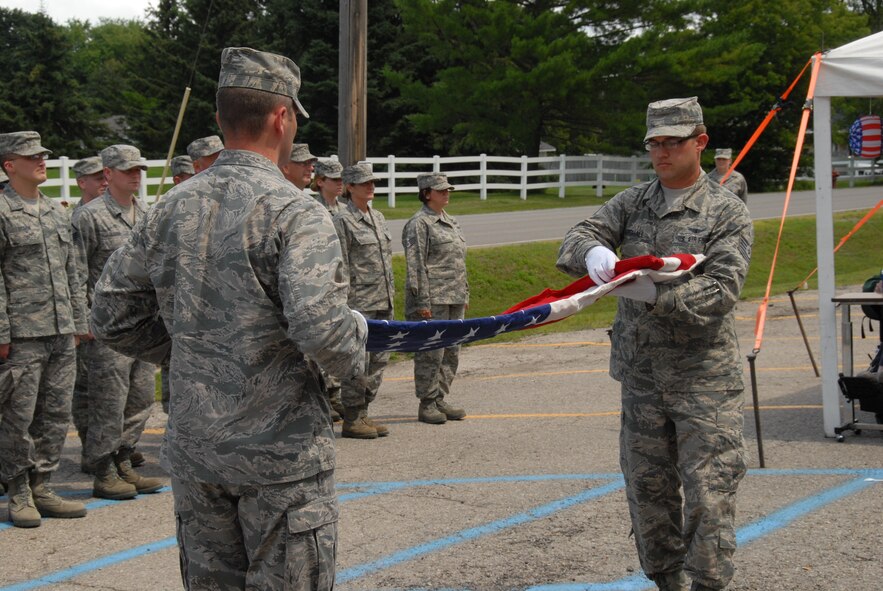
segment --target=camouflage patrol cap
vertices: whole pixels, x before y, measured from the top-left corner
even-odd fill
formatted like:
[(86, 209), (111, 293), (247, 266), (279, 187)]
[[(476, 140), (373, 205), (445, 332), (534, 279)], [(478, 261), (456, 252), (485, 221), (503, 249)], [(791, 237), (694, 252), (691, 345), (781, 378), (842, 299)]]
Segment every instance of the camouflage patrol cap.
[(258, 51), (250, 48), (228, 47), (222, 51), (218, 88), (237, 87), (254, 89), (290, 97), (304, 117), (310, 117), (297, 97), (301, 84), (300, 68), (289, 58), (271, 53)]
[(172, 175), (176, 176), (183, 174), (195, 175), (196, 174), (194, 169), (191, 157), (187, 155), (180, 155), (182, 156), (177, 156), (172, 159), (170, 165)]
[(310, 153), (308, 144), (304, 143), (295, 143), (292, 147), (290, 158), (290, 162), (305, 162), (318, 159), (317, 157), (311, 153)]
[(715, 149), (715, 159), (732, 159), (732, 149), (726, 148), (724, 149)]
[(342, 179), (345, 184), (360, 184), (366, 182), (379, 180), (373, 174), (372, 166), (368, 163), (359, 163), (346, 167), (342, 172)]
[(9, 133), (0, 134), (0, 155), (15, 154), (22, 156), (30, 156), (40, 154), (48, 154), (52, 152), (41, 145), (41, 139), (39, 134), (35, 131), (21, 131)]
[(135, 146), (120, 144), (107, 147), (100, 152), (103, 167), (126, 171), (137, 167), (147, 171), (147, 167), (141, 159), (140, 151)]
[(78, 160), (72, 167), (76, 178), (80, 178), (84, 176), (94, 174), (103, 171), (103, 166), (101, 158), (97, 156), (92, 157), (89, 157)]
[(446, 175), (441, 173), (433, 173), (431, 174), (422, 174), (417, 177), (418, 188), (422, 190), (427, 188), (440, 191), (445, 190), (454, 190), (454, 186), (448, 183)]
[(326, 177), (332, 179), (341, 179), (343, 168), (339, 161), (330, 159), (319, 159), (314, 166), (316, 176)]
[(667, 136), (681, 138), (690, 136), (696, 127), (703, 124), (703, 113), (696, 96), (688, 98), (678, 98), (659, 101), (649, 104), (646, 116), (647, 132), (644, 139), (645, 141), (651, 138)]
[(191, 160), (196, 160), (203, 157), (209, 156), (224, 150), (224, 145), (220, 137), (216, 135), (212, 135), (194, 140), (187, 146), (186, 150)]

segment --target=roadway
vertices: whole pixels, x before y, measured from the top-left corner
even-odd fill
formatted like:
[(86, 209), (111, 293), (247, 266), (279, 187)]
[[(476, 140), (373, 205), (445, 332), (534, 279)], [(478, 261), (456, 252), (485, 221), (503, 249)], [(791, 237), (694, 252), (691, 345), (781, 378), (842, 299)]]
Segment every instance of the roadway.
[[(600, 206), (579, 207), (467, 215), (457, 217), (467, 241), (468, 247), (481, 247), (561, 239), (568, 229), (597, 210)], [(883, 187), (862, 187), (835, 189), (833, 208), (834, 212), (870, 208), (883, 198)], [(754, 220), (781, 217), (785, 196), (784, 192), (772, 193), (761, 193), (749, 195), (749, 209)], [(788, 212), (790, 216), (815, 214), (815, 190), (793, 192)], [(400, 238), (402, 229), (407, 220), (387, 220), (393, 237), (393, 253), (403, 253)], [(458, 199), (455, 192), (451, 199)], [(487, 198), (493, 200), (492, 194)]]

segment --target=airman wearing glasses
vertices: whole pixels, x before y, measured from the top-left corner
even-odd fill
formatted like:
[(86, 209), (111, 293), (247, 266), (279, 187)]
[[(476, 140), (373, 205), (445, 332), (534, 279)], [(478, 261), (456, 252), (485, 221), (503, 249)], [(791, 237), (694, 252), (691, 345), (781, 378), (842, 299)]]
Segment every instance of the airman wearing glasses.
[(620, 438), (620, 459), (638, 554), (643, 571), (663, 591), (704, 591), (725, 589), (733, 575), (735, 493), (746, 470), (742, 432), (743, 369), (736, 337), (734, 310), (749, 267), (753, 234), (747, 207), (728, 190), (709, 180), (700, 167), (700, 156), (709, 140), (696, 97), (658, 101), (648, 105), (645, 144), (658, 178), (618, 193), (590, 218), (573, 227), (566, 235), (559, 252), (558, 268), (576, 277), (588, 274), (597, 285), (614, 279), (617, 259), (642, 255), (667, 256), (680, 253), (701, 254), (706, 258), (697, 270), (680, 280), (657, 285), (647, 277), (614, 289), (611, 293), (620, 298), (612, 332), (610, 375), (621, 383), (622, 415)]
[(76, 257), (68, 217), (60, 205), (43, 195), (38, 186), (46, 180), (46, 159), (50, 151), (42, 146), (39, 134), (33, 131), (0, 134), (0, 163), (10, 182), (0, 197), (0, 359), (0, 383), (8, 385), (0, 393), (0, 478), (8, 483), (9, 517), (15, 527), (37, 527), (43, 517), (83, 517), (87, 510), (82, 503), (63, 500), (49, 486), (50, 476), (58, 467), (70, 417), (70, 409), (76, 371), (76, 336), (88, 333), (84, 294), (78, 277)]

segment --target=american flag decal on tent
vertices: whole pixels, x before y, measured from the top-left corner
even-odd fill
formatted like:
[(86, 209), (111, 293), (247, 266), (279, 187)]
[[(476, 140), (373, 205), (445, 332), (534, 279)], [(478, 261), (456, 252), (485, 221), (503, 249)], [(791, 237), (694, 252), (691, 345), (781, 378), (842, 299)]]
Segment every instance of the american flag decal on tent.
[(705, 259), (704, 255), (679, 254), (661, 258), (648, 255), (619, 261), (615, 268), (617, 275), (609, 283), (598, 286), (588, 277), (584, 277), (559, 290), (548, 289), (511, 307), (500, 315), (462, 320), (391, 321), (379, 320), (368, 320), (369, 332), (367, 346), (367, 351), (384, 351), (417, 352), (459, 345), (495, 336), (507, 332), (535, 327), (565, 319), (593, 303), (617, 287), (643, 275), (649, 276), (656, 283), (670, 281), (694, 270)]
[(876, 115), (868, 115), (861, 117), (854, 122), (850, 129), (848, 140), (849, 150), (853, 155), (864, 158), (878, 158), (881, 154), (881, 117)]

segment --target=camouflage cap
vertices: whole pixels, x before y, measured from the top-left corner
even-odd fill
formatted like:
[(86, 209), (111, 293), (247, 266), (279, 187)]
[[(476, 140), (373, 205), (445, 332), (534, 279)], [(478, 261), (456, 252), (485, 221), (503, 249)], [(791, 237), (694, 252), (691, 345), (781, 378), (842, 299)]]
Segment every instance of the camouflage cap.
[(646, 116), (647, 132), (644, 139), (645, 141), (651, 138), (667, 136), (681, 138), (691, 136), (696, 126), (703, 124), (703, 113), (696, 97), (663, 100), (649, 104)]
[(440, 191), (445, 190), (454, 190), (454, 186), (448, 183), (446, 175), (441, 173), (432, 173), (430, 174), (422, 174), (417, 177), (418, 188), (422, 190), (427, 188)]
[(300, 68), (289, 58), (271, 53), (258, 51), (250, 48), (229, 47), (222, 50), (218, 88), (237, 87), (254, 89), (290, 97), (304, 117), (310, 117), (297, 97), (301, 84)]
[(290, 162), (305, 162), (318, 159), (317, 157), (311, 153), (310, 153), (308, 144), (304, 143), (295, 143), (292, 147), (290, 158)]
[(180, 155), (182, 156), (177, 156), (172, 159), (170, 165), (172, 175), (176, 176), (183, 174), (196, 175), (191, 157), (187, 155)]
[(0, 155), (15, 154), (22, 156), (30, 156), (38, 154), (47, 154), (52, 152), (41, 145), (41, 139), (39, 133), (32, 131), (21, 131), (9, 133), (0, 134)]
[(126, 171), (137, 167), (147, 171), (147, 166), (141, 159), (140, 151), (135, 146), (120, 144), (107, 147), (100, 152), (103, 167)]
[(314, 166), (316, 176), (326, 177), (332, 179), (341, 179), (342, 175), (343, 167), (339, 161), (331, 159), (319, 159)]
[(78, 160), (72, 167), (76, 178), (80, 178), (84, 176), (94, 174), (102, 171), (103, 169), (102, 159), (96, 155), (92, 157), (89, 157)]
[(715, 149), (715, 160), (720, 158), (725, 159), (732, 159), (732, 149), (726, 148)]
[(368, 163), (359, 163), (347, 167), (343, 170), (341, 176), (344, 184), (360, 184), (366, 182), (379, 180), (373, 174), (372, 166)]
[(209, 156), (224, 150), (224, 145), (220, 137), (216, 135), (212, 135), (194, 140), (187, 146), (186, 150), (191, 160), (196, 160), (203, 157)]

